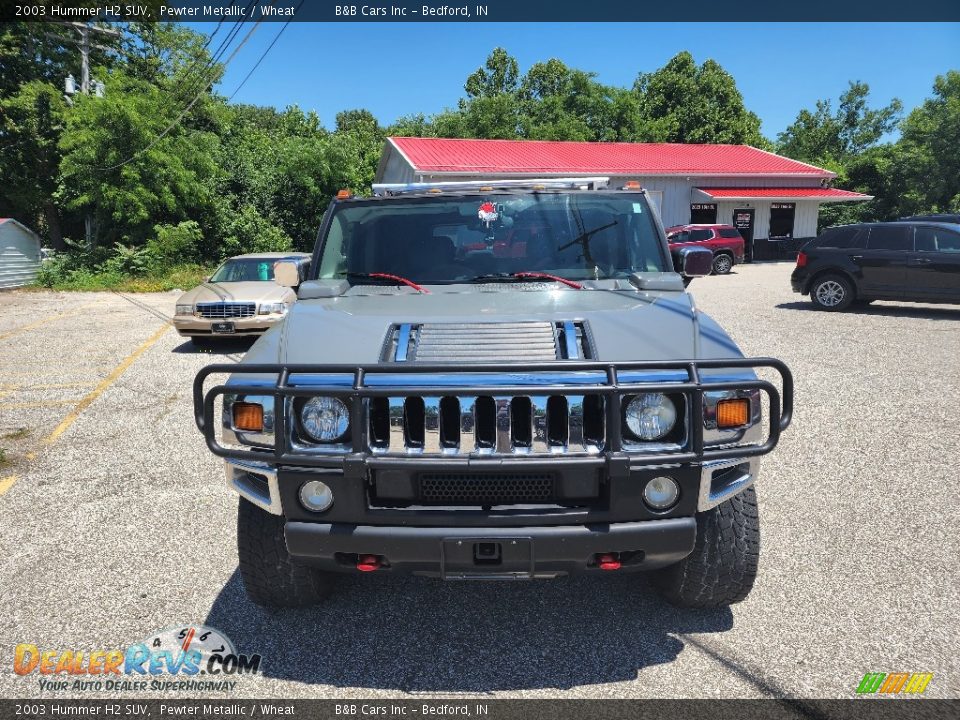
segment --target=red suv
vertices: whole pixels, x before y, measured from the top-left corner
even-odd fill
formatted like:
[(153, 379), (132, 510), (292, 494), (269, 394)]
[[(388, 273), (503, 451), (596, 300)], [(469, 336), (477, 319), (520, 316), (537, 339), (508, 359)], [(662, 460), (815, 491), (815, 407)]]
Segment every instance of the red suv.
[(688, 246), (703, 247), (712, 251), (714, 255), (713, 270), (715, 274), (728, 274), (735, 264), (744, 262), (745, 243), (738, 231), (733, 226), (718, 224), (690, 224), (670, 227), (666, 232), (671, 251)]

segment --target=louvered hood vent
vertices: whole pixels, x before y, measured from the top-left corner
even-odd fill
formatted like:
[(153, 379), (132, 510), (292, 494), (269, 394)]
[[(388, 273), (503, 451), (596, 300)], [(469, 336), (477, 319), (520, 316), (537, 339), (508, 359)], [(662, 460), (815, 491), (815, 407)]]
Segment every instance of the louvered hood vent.
[(484, 323), (404, 323), (391, 326), (386, 336), (381, 360), (385, 362), (445, 362), (456, 361), (471, 362), (576, 360), (593, 359), (594, 355), (586, 323), (566, 321), (545, 322)]

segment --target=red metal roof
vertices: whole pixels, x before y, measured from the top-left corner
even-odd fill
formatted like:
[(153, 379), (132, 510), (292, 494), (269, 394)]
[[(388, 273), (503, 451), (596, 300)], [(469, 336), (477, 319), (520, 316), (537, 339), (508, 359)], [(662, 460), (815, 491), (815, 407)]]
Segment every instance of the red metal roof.
[(757, 199), (784, 198), (842, 200), (870, 200), (872, 196), (850, 191), (832, 188), (814, 187), (773, 187), (751, 188), (735, 187), (713, 188), (698, 187), (696, 189), (712, 198), (719, 199)]
[(749, 175), (827, 178), (836, 176), (829, 171), (745, 145), (647, 143), (616, 143), (390, 137), (390, 141), (417, 171), (433, 173), (519, 175), (559, 175), (596, 174), (619, 175), (686, 175), (709, 176)]

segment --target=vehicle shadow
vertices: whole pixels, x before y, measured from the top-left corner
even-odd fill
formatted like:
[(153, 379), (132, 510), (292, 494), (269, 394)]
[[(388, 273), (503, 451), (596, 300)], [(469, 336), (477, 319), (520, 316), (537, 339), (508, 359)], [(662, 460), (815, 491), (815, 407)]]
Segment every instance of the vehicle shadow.
[(639, 668), (675, 661), (685, 645), (675, 634), (722, 632), (733, 627), (733, 615), (728, 608), (698, 611), (673, 609), (657, 596), (642, 575), (572, 578), (530, 582), (446, 582), (425, 578), (398, 576), (344, 576), (333, 594), (320, 606), (301, 610), (266, 611), (247, 600), (236, 570), (213, 604), (204, 623), (227, 633), (242, 654), (260, 653), (263, 675), (305, 683), (418, 692), (458, 692), (477, 693), (506, 690), (571, 687), (636, 679)]
[(172, 349), (172, 353), (180, 354), (217, 355), (226, 355), (246, 352), (250, 350), (257, 337), (244, 337), (218, 339), (201, 346), (197, 346), (191, 340), (187, 340)]
[[(927, 305), (919, 306), (914, 306), (906, 304), (873, 304), (867, 305), (854, 305), (839, 314), (853, 314), (871, 316), (884, 316), (939, 320), (947, 320), (960, 321), (960, 309), (954, 306), (932, 307)], [(793, 301), (776, 305), (778, 309), (797, 310), (820, 313), (825, 312), (815, 307), (811, 302)]]

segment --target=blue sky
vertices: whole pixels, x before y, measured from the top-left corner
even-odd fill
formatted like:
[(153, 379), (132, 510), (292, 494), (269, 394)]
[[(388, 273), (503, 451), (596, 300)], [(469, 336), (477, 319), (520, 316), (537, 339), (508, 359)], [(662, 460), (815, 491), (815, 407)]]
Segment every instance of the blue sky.
[[(960, 24), (882, 23), (653, 23), (645, 24), (555, 23), (292, 23), (234, 100), (283, 108), (294, 103), (306, 110), (314, 109), (329, 128), (340, 109), (367, 108), (384, 124), (414, 112), (434, 113), (456, 104), (467, 76), (481, 65), (493, 47), (502, 46), (518, 59), (522, 72), (535, 62), (557, 57), (570, 66), (597, 73), (600, 82), (630, 87), (638, 72), (655, 70), (680, 50), (690, 50), (698, 63), (712, 57), (733, 75), (749, 109), (761, 116), (763, 133), (772, 139), (791, 122), (801, 108), (812, 107), (818, 98), (837, 98), (851, 79), (869, 83), (874, 106), (899, 96), (908, 110), (930, 95), (934, 76), (960, 67)], [(230, 96), (282, 26), (277, 23), (263, 23), (228, 68), (219, 92)], [(199, 32), (212, 32), (215, 25), (208, 23), (190, 25)]]

